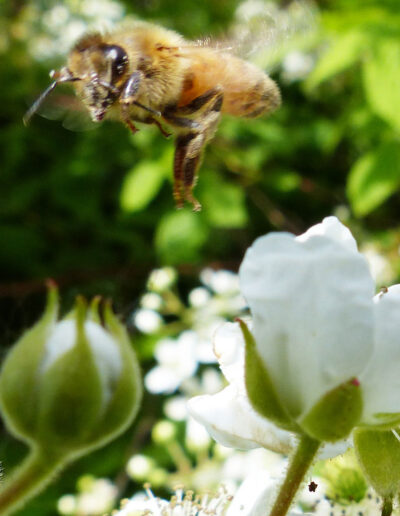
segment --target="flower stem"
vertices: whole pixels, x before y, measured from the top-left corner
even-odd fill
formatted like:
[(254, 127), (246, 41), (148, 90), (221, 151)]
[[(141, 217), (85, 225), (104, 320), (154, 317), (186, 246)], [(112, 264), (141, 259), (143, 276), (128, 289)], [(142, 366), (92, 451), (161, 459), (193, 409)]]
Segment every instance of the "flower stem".
[(381, 516), (390, 516), (392, 515), (393, 507), (392, 498), (385, 498), (384, 501), (382, 509)]
[(290, 459), (289, 466), (283, 483), (270, 513), (270, 516), (284, 516), (286, 515), (301, 484), (307, 472), (313, 461), (321, 443), (314, 439), (303, 434), (300, 438), (297, 449), (294, 452)]
[(0, 512), (1, 516), (8, 516), (21, 507), (28, 500), (33, 497), (45, 488), (62, 466), (61, 462), (36, 449), (31, 451), (22, 463), (8, 476), (5, 473), (5, 479), (2, 483), (0, 490)]

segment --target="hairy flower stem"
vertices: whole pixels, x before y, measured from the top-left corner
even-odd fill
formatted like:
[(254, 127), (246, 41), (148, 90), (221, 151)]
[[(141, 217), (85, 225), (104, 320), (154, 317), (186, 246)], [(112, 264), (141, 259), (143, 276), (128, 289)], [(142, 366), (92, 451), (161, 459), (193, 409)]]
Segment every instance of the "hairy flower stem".
[(50, 457), (45, 453), (43, 453), (38, 450), (32, 450), (22, 463), (9, 475), (5, 472), (4, 474), (5, 478), (0, 487), (0, 515), (7, 516), (13, 513), (23, 505), (31, 498), (43, 490), (61, 468), (63, 463)]
[(280, 488), (278, 495), (269, 516), (285, 516), (287, 513), (300, 486), (305, 476), (315, 457), (321, 442), (304, 435), (300, 437), (297, 449), (294, 452), (290, 459), (289, 466), (283, 483)]
[(390, 516), (392, 515), (393, 507), (392, 498), (385, 498), (383, 504), (381, 515), (382, 516)]

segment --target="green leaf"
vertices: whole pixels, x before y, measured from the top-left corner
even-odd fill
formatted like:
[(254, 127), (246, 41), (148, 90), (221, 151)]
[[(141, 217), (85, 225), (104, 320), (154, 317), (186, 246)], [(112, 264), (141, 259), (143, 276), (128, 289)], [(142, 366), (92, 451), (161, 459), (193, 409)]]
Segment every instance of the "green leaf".
[(166, 176), (169, 171), (166, 167), (164, 160), (155, 162), (151, 161), (143, 161), (130, 170), (126, 176), (122, 186), (120, 197), (120, 205), (122, 209), (127, 212), (136, 212), (146, 208), (148, 204), (152, 201), (159, 191)]
[(334, 39), (326, 53), (321, 57), (316, 66), (309, 76), (306, 82), (306, 87), (310, 89), (314, 88), (324, 81), (347, 69), (360, 59), (360, 57), (366, 45), (367, 41), (366, 34), (356, 29), (338, 36)]
[(369, 58), (364, 61), (363, 68), (363, 81), (367, 99), (373, 111), (399, 131), (400, 129), (400, 42), (398, 38), (386, 38), (384, 39), (375, 39)]
[(204, 223), (199, 213), (195, 213), (187, 209), (170, 213), (163, 217), (156, 230), (155, 243), (158, 252), (164, 262), (170, 264), (186, 262), (192, 262), (197, 260), (201, 248), (208, 239), (208, 228)]
[(240, 186), (231, 182), (224, 181), (215, 174), (201, 174), (202, 195), (201, 196), (203, 204), (204, 213), (211, 225), (222, 228), (241, 228), (246, 226), (248, 220), (244, 192)]
[(392, 194), (398, 189), (400, 182), (400, 144), (397, 142), (389, 142), (381, 145), (378, 149), (366, 154), (355, 163), (350, 172), (348, 180), (347, 191), (354, 213), (358, 216), (362, 216), (368, 214), (380, 205)]

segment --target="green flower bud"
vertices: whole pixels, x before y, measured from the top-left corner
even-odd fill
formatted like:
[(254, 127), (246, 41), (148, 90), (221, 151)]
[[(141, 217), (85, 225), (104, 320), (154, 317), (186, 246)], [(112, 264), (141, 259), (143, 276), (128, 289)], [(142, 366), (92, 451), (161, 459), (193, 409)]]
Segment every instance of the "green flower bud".
[(312, 408), (299, 423), (302, 429), (310, 436), (320, 441), (334, 442), (346, 438), (354, 427), (359, 422), (362, 411), (362, 395), (357, 380), (353, 379), (340, 385), (324, 395)]
[(355, 429), (353, 435), (355, 452), (358, 460), (365, 475), (369, 482), (378, 494), (385, 500), (392, 500), (398, 493), (400, 489), (400, 447), (396, 431), (385, 431), (362, 429)]
[(47, 454), (65, 460), (70, 460), (104, 444), (122, 432), (132, 421), (137, 411), (141, 395), (141, 378), (136, 358), (127, 334), (107, 305), (104, 312), (105, 328), (100, 323), (97, 298), (88, 311), (84, 299), (78, 299), (74, 310), (65, 318), (57, 322), (58, 296), (56, 288), (52, 285), (49, 290), (47, 306), (44, 314), (38, 323), (24, 334), (7, 356), (0, 377), (0, 405), (5, 423), (12, 433), (29, 444), (33, 448), (45, 450)]

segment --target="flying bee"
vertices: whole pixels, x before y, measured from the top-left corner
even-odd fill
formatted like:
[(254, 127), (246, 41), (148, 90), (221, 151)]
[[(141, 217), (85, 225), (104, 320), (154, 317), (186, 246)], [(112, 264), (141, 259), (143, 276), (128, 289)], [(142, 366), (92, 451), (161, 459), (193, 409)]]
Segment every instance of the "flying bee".
[(188, 41), (175, 32), (144, 22), (139, 22), (125, 28), (120, 28), (104, 34), (96, 32), (84, 35), (74, 46), (70, 52), (65, 66), (50, 75), (54, 80), (27, 112), (23, 120), (26, 125), (42, 103), (58, 84), (71, 82), (79, 99), (83, 102), (94, 122), (99, 122), (106, 118), (120, 119), (133, 133), (137, 131), (135, 123), (155, 124), (165, 136), (169, 136), (163, 124), (171, 127), (176, 136), (175, 144), (173, 193), (177, 208), (181, 208), (186, 200), (192, 204), (195, 211), (202, 208), (193, 193), (202, 152), (208, 141), (214, 136), (221, 114), (226, 113), (237, 117), (252, 118), (271, 113), (279, 107), (281, 100), (279, 88), (269, 76), (254, 65), (235, 56), (226, 50)]

